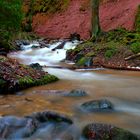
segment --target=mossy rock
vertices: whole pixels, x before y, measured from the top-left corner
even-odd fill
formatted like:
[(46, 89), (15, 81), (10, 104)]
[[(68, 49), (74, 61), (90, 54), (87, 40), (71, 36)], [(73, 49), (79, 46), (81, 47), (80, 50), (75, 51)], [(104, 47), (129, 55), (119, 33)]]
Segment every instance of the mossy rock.
[(82, 57), (76, 64), (77, 66), (81, 66), (88, 67), (92, 66), (93, 62), (93, 58), (91, 57)]
[(57, 77), (53, 75), (48, 74), (44, 76), (39, 79), (33, 79), (33, 78), (29, 76), (24, 76), (26, 77), (19, 78), (18, 82), (14, 88), (15, 89), (19, 90), (17, 89), (23, 89), (29, 87), (42, 85), (50, 83), (58, 80), (58, 78)]
[(119, 128), (115, 127), (111, 125), (96, 123), (92, 123), (94, 124), (90, 124), (86, 126), (83, 130), (83, 136), (89, 140), (139, 140), (139, 138), (134, 134), (126, 130)]
[(38, 85), (42, 85), (46, 84), (56, 81), (60, 80), (56, 77), (56, 76), (48, 74), (42, 77), (42, 78), (35, 81), (35, 84)]

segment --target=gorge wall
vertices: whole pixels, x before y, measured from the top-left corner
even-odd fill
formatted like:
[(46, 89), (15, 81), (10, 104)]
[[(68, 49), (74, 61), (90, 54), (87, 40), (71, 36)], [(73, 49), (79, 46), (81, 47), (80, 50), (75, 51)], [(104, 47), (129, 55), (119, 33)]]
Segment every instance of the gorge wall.
[[(89, 0), (70, 0), (70, 2), (66, 10), (49, 15), (45, 13), (37, 13), (33, 18), (33, 28), (34, 32), (42, 36), (52, 38), (65, 38), (69, 37), (70, 34), (76, 32), (81, 35), (81, 39), (85, 39), (89, 38), (90, 32), (90, 22), (91, 14), (90, 9)], [(100, 4), (100, 22), (102, 30), (106, 31), (120, 27), (126, 28), (126, 29), (130, 30), (134, 30), (135, 24), (134, 26), (135, 20), (135, 16), (137, 12), (138, 5), (140, 4), (140, 0), (109, 0)]]

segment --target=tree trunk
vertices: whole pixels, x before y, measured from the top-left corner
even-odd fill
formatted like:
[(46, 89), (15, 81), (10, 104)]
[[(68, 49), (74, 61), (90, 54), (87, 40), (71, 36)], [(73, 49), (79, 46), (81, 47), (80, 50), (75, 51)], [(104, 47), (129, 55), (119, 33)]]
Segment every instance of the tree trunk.
[(99, 17), (99, 0), (91, 0), (91, 4), (92, 8), (91, 6), (92, 10), (92, 14), (91, 25), (92, 29), (91, 27), (91, 38), (94, 39), (92, 38), (96, 39), (96, 38), (100, 32), (100, 28)]

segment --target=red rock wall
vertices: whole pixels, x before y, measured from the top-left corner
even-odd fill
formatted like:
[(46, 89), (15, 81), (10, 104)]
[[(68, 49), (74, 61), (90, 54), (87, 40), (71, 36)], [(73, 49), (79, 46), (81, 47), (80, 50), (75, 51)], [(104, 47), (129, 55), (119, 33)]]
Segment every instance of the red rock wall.
[[(88, 4), (89, 2), (85, 0), (71, 0), (70, 4), (66, 11), (59, 13), (54, 14), (49, 16), (50, 15), (37, 14), (33, 19), (33, 27), (34, 31), (40, 35), (51, 38), (64, 38), (69, 37), (70, 34), (76, 32), (80, 34), (83, 39), (85, 39), (89, 38), (90, 26), (90, 19), (91, 15), (90, 11), (90, 7)], [(134, 25), (135, 17), (138, 5), (140, 4), (140, 0), (109, 0), (108, 2), (104, 2), (107, 0), (103, 0), (105, 1), (100, 5), (100, 21), (102, 30), (106, 31), (117, 28), (118, 27), (123, 27), (129, 30), (133, 30), (134, 29)]]

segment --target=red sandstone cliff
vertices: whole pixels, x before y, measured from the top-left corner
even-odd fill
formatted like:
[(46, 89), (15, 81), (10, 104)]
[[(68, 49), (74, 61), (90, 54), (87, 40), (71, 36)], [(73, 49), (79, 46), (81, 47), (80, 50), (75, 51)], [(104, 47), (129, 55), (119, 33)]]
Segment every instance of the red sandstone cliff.
[[(89, 37), (90, 25), (90, 6), (86, 4), (88, 0), (71, 0), (71, 1), (66, 11), (60, 13), (56, 13), (50, 16), (43, 14), (37, 14), (33, 19), (33, 27), (34, 31), (40, 35), (51, 38), (65, 38), (69, 36), (72, 33), (76, 32), (80, 34), (83, 39), (87, 39)], [(119, 27), (123, 27), (127, 29), (132, 30), (134, 29), (134, 25), (135, 17), (138, 5), (140, 4), (140, 0), (110, 0), (106, 3), (104, 3), (100, 5), (100, 18), (101, 28), (105, 31), (106, 31)]]

